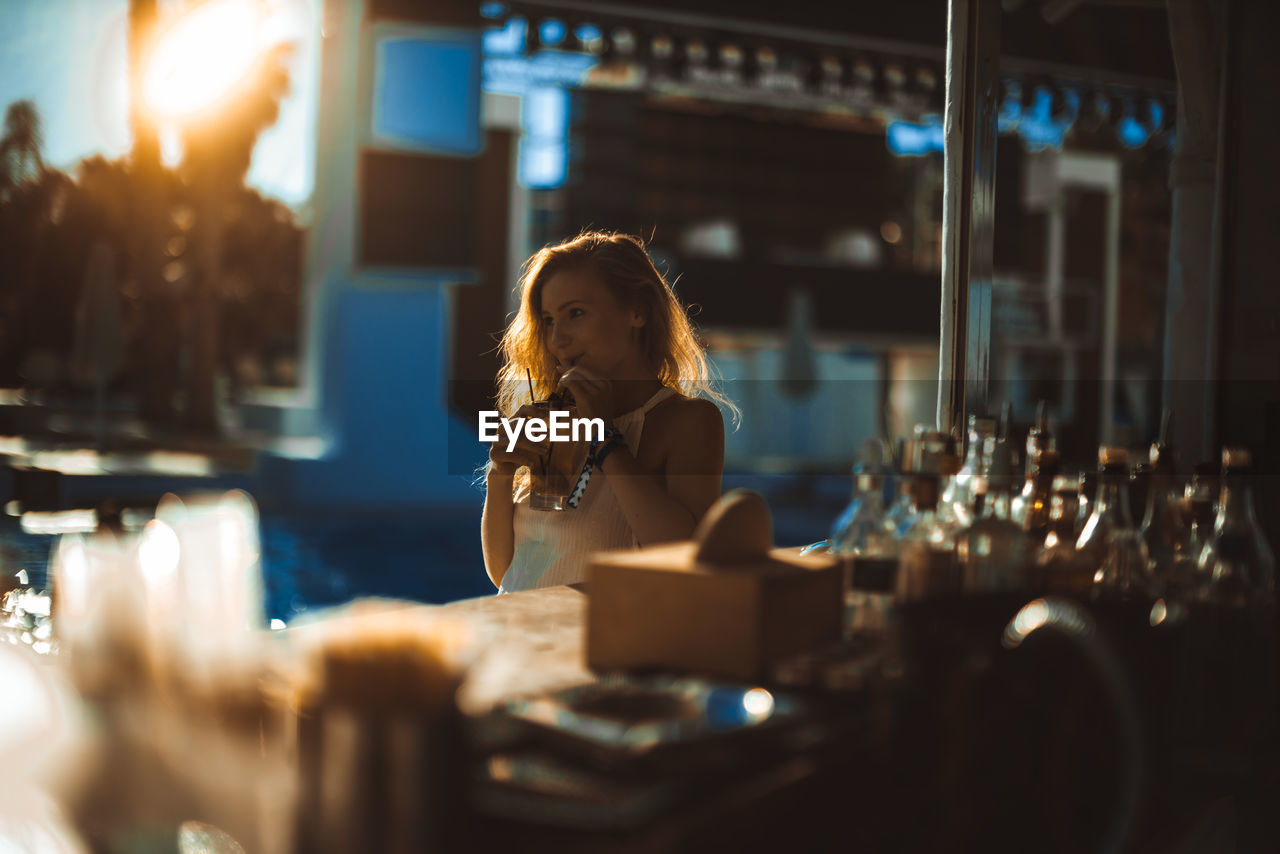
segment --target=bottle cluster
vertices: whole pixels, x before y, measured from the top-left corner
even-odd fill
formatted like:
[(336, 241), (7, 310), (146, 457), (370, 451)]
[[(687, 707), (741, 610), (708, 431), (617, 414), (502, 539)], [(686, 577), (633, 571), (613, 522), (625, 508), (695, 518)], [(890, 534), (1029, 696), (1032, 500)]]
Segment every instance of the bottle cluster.
[[(1127, 449), (1105, 445), (1098, 450), (1097, 471), (1067, 477), (1043, 409), (1026, 437), (1022, 465), (1017, 467), (1007, 414), (1000, 420), (971, 416), (962, 459), (960, 443), (950, 435), (920, 426), (902, 443), (894, 466), (887, 465), (877, 443), (855, 469), (853, 498), (832, 531), (830, 551), (846, 560), (848, 602), (854, 629), (874, 627), (892, 605), (946, 595), (1008, 592), (1113, 599), (1158, 599), (1180, 602), (1206, 601), (1228, 606), (1268, 605), (1274, 600), (1275, 559), (1255, 516), (1251, 491), (1251, 457), (1243, 448), (1224, 448), (1221, 467), (1199, 466), (1190, 480), (1178, 477), (1168, 440), (1168, 416), (1146, 462), (1133, 467)], [(1146, 494), (1138, 521), (1131, 506), (1130, 483), (1138, 483)]]

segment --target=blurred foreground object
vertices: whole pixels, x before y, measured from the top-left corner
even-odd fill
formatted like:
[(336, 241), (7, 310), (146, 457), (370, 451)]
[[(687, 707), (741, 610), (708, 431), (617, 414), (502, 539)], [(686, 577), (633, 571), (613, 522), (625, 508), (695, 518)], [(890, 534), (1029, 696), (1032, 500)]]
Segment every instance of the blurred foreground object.
[(455, 698), (462, 675), (456, 666), (467, 637), (459, 624), (432, 617), (430, 610), (401, 603), (365, 601), (346, 607), (309, 630), (315, 633), (302, 644), (310, 648), (306, 675), (295, 694), (298, 794), (294, 850), (316, 852), (457, 850), (456, 827), (465, 806), (465, 752)]
[(155, 518), (137, 536), (106, 524), (92, 535), (70, 534), (61, 537), (53, 558), (54, 624), (60, 670), (80, 694), (80, 749), (63, 764), (52, 788), (67, 808), (73, 823), (95, 851), (134, 851), (141, 847), (174, 845), (187, 822), (206, 823), (252, 851), (287, 851), (286, 818), (294, 784), (284, 750), (283, 660), (271, 648), (262, 622), (257, 509), (246, 494), (233, 491), (222, 496), (162, 499)]

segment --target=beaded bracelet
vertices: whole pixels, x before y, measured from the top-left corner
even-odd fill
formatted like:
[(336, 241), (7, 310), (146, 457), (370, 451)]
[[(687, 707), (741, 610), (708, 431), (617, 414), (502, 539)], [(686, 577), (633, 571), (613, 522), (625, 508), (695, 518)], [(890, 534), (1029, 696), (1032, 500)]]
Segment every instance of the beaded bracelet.
[(589, 453), (577, 480), (566, 503), (571, 508), (578, 508), (594, 470), (598, 468), (602, 470), (602, 464), (605, 458), (616, 448), (625, 443), (621, 431), (614, 427), (609, 427), (601, 441), (592, 440), (589, 444)]
[(615, 427), (609, 427), (605, 432), (603, 440), (599, 442), (592, 442), (589, 456), (594, 468), (603, 470), (603, 462), (612, 451), (624, 444), (624, 438), (620, 430)]

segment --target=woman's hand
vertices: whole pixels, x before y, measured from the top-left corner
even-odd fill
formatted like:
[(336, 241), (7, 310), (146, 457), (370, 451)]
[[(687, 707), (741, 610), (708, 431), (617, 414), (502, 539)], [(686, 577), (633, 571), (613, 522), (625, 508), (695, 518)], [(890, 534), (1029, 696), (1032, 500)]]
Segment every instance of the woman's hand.
[(604, 419), (607, 423), (613, 413), (613, 393), (612, 382), (582, 366), (569, 367), (560, 377), (560, 384), (572, 390), (579, 417)]
[[(494, 470), (501, 474), (511, 475), (521, 466), (528, 466), (532, 472), (538, 472), (549, 450), (549, 441), (533, 442), (527, 438), (522, 428), (513, 447), (508, 451), (509, 439), (505, 431), (499, 430), (497, 440), (490, 445), (489, 458)], [(514, 413), (510, 418), (546, 418), (546, 409), (529, 403)]]

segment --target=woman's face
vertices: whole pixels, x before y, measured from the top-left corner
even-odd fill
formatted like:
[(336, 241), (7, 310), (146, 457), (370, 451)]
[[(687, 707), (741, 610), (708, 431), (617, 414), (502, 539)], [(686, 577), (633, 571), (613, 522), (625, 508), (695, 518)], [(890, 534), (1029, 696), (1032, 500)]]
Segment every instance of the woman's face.
[(547, 347), (563, 371), (576, 365), (611, 379), (630, 378), (645, 370), (639, 332), (645, 321), (638, 312), (622, 307), (592, 267), (583, 266), (564, 270), (551, 276), (543, 286), (541, 296), (543, 335)]

